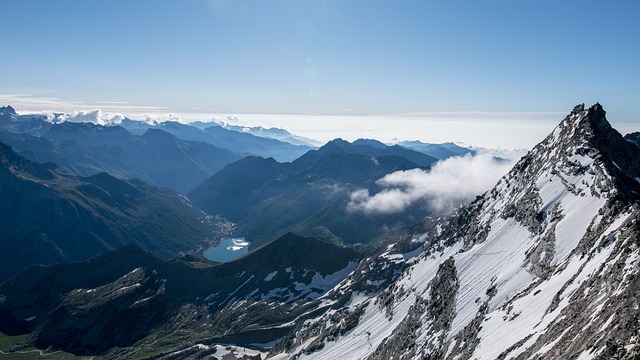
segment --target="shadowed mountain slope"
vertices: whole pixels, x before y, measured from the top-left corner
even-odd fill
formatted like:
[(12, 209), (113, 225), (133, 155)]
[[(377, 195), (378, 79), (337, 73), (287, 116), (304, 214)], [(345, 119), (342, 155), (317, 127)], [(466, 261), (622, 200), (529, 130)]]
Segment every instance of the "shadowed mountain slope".
[(103, 254), (81, 263), (32, 267), (0, 286), (0, 293), (4, 299), (0, 304), (0, 331), (7, 333), (33, 332), (29, 342), (40, 348), (51, 346), (81, 355), (99, 354), (120, 347), (136, 345), (124, 352), (114, 351), (110, 357), (129, 357), (139, 348), (157, 348), (170, 339), (185, 342), (207, 338), (219, 341), (267, 342), (276, 339), (289, 330), (291, 321), (311, 316), (315, 311), (328, 309), (338, 304), (317, 299), (346, 276), (355, 266), (355, 252), (308, 238), (287, 234), (279, 239), (235, 261), (217, 265), (191, 255), (169, 261), (163, 261), (131, 245)]
[(14, 153), (9, 146), (0, 143), (0, 196), (3, 200), (0, 204), (0, 248), (0, 282), (29, 265), (82, 260), (101, 252), (114, 249), (129, 243), (135, 243), (162, 257), (172, 256), (182, 251), (195, 250), (197, 246), (204, 246), (216, 237), (218, 229), (212, 218), (193, 208), (184, 197), (174, 192), (144, 183), (138, 180), (119, 180), (104, 173), (88, 177), (69, 176), (52, 164), (40, 164), (34, 163)]

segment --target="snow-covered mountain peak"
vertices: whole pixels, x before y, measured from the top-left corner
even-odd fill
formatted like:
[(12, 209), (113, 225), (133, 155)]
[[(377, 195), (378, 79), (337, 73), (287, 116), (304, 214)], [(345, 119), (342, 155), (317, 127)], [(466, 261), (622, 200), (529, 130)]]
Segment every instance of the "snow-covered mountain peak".
[(588, 109), (585, 109), (584, 104), (577, 105), (570, 114), (565, 117), (553, 131), (540, 143), (531, 151), (534, 153), (546, 152), (557, 153), (562, 156), (572, 156), (566, 152), (580, 150), (581, 147), (587, 147), (592, 152), (597, 149), (598, 145), (603, 145), (603, 142), (595, 139), (603, 137), (612, 140), (609, 135), (615, 131), (610, 125), (606, 118), (606, 113), (600, 104), (598, 102)]
[[(638, 164), (640, 153), (626, 143), (620, 134), (610, 126), (605, 116), (605, 112), (600, 104), (596, 104), (585, 111), (584, 105), (579, 105), (540, 143), (517, 163), (509, 173), (502, 178), (494, 188), (465, 210), (479, 214), (476, 218), (479, 222), (468, 229), (477, 237), (467, 241), (467, 245), (483, 241), (482, 235), (488, 233), (486, 227), (497, 218), (513, 218), (535, 235), (544, 232), (550, 220), (560, 217), (568, 207), (562, 205), (563, 201), (572, 201), (580, 203), (583, 209), (594, 207), (594, 212), (609, 199), (625, 199), (630, 202), (640, 191), (640, 185), (635, 179), (638, 175)], [(468, 213), (462, 217), (470, 218)]]
[[(384, 253), (360, 266), (387, 266), (404, 262), (404, 270), (382, 291), (367, 298), (361, 292), (350, 314), (358, 314), (358, 321), (348, 332), (333, 338), (315, 337), (307, 342), (314, 344), (313, 349), (300, 345), (284, 350), (291, 354), (309, 354), (311, 358), (334, 358), (355, 348), (354, 358), (383, 359), (393, 358), (477, 359), (516, 358), (586, 358), (605, 357), (613, 351), (627, 351), (632, 339), (640, 333), (639, 275), (640, 271), (639, 235), (640, 209), (637, 202), (640, 185), (636, 180), (640, 152), (611, 128), (600, 104), (587, 109), (578, 104), (553, 132), (524, 157), (488, 192), (447, 220), (427, 220), (410, 239), (415, 243), (424, 242), (422, 254), (400, 254)], [(327, 316), (318, 320), (315, 325), (329, 329), (329, 324), (341, 320)]]
[(15, 110), (12, 106), (8, 105), (0, 108), (0, 117), (7, 116), (13, 116), (13, 117), (17, 116), (17, 114)]

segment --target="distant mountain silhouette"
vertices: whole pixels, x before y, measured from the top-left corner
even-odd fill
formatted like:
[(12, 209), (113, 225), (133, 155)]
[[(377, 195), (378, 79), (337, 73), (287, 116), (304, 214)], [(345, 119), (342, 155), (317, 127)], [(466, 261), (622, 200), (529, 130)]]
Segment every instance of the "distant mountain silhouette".
[(634, 132), (626, 135), (624, 137), (625, 140), (634, 144), (639, 147), (640, 147), (640, 132)]
[(77, 175), (88, 176), (101, 172), (106, 172), (120, 178), (138, 178), (162, 186), (186, 193), (206, 178), (230, 163), (239, 160), (242, 156), (227, 150), (219, 148), (207, 143), (182, 140), (167, 132), (156, 129), (149, 129), (141, 136), (136, 136), (119, 126), (103, 126), (90, 123), (77, 123), (66, 122), (52, 126), (40, 137), (0, 130), (0, 140), (14, 147), (17, 152), (33, 161), (42, 162), (50, 161)]
[(138, 121), (127, 119), (120, 124), (134, 134), (141, 134), (150, 128), (159, 129), (171, 133), (181, 139), (193, 141), (202, 141), (239, 154), (259, 156), (266, 158), (271, 157), (281, 162), (292, 161), (313, 148), (307, 145), (297, 145), (271, 138), (257, 136), (251, 133), (231, 130), (220, 126), (217, 124), (206, 124), (202, 123), (195, 126), (181, 123), (173, 121), (169, 121), (153, 125)]
[(463, 156), (467, 154), (475, 155), (476, 152), (470, 149), (456, 145), (456, 144), (449, 142), (438, 144), (425, 143), (418, 141), (402, 141), (397, 144), (403, 147), (415, 150), (441, 160), (451, 157), (458, 156)]
[(48, 130), (52, 125), (52, 123), (48, 121), (44, 115), (30, 114), (32, 115), (19, 115), (12, 106), (6, 106), (4, 107), (0, 107), (0, 128), (17, 133), (27, 133), (33, 135), (40, 135)]

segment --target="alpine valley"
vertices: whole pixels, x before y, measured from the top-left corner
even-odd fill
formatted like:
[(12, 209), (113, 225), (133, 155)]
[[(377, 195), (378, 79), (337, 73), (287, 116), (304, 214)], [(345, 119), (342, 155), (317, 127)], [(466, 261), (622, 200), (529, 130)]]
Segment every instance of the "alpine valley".
[[(258, 128), (250, 130), (169, 123), (151, 125), (126, 119), (120, 126), (48, 122), (41, 118), (20, 116), (8, 106), (0, 111), (1, 138), (0, 155), (1, 235), (0, 344), (13, 343), (1, 355), (84, 356), (115, 359), (640, 359), (640, 153), (637, 132), (624, 137), (609, 125), (601, 105), (577, 105), (551, 133), (521, 159), (493, 188), (445, 216), (417, 204), (393, 215), (352, 214), (345, 209), (350, 193), (358, 189), (380, 190), (379, 179), (395, 171), (432, 168), (439, 160), (474, 152), (451, 144), (401, 143), (392, 147), (373, 140), (343, 141), (338, 138), (319, 148), (290, 134)], [(231, 262), (214, 263), (199, 255), (204, 247), (232, 234), (245, 236), (253, 242), (251, 252)], [(151, 168), (140, 167), (161, 150), (166, 151)]]

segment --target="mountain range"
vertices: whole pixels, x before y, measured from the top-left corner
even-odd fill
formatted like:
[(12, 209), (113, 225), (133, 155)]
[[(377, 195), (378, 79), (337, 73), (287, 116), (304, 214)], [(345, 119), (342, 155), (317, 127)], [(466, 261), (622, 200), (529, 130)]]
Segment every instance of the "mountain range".
[(439, 144), (433, 144), (425, 143), (415, 140), (413, 141), (402, 141), (398, 143), (398, 145), (424, 153), (441, 160), (455, 156), (475, 155), (477, 153), (470, 149), (462, 147), (450, 142)]
[(135, 136), (119, 126), (102, 126), (89, 123), (71, 123), (65, 122), (51, 127), (40, 137), (0, 130), (0, 140), (12, 146), (22, 155), (35, 162), (54, 162), (69, 172), (80, 176), (90, 176), (100, 172), (106, 172), (122, 179), (136, 178), (185, 193), (205, 179), (229, 163), (239, 160), (242, 156), (206, 143), (181, 140), (169, 133), (151, 128), (141, 136)]
[(409, 226), (428, 214), (428, 210), (418, 205), (407, 211), (393, 215), (368, 215), (348, 211), (347, 205), (351, 192), (361, 188), (377, 188), (376, 181), (385, 175), (397, 171), (419, 168), (427, 168), (438, 160), (425, 154), (397, 146), (388, 146), (378, 142), (359, 140), (352, 143), (337, 138), (317, 150), (312, 150), (290, 163), (280, 163), (272, 159), (248, 157), (226, 167), (209, 178), (188, 194), (194, 204), (210, 214), (219, 215), (237, 224), (236, 233), (249, 239), (254, 247), (267, 242), (287, 232), (291, 232), (341, 244), (368, 243), (373, 240), (383, 241), (393, 235), (406, 231)]
[(181, 139), (204, 142), (239, 154), (259, 156), (267, 158), (272, 157), (280, 161), (292, 161), (314, 147), (297, 139), (290, 143), (285, 140), (294, 138), (293, 135), (276, 138), (268, 136), (256, 136), (261, 131), (241, 131), (245, 128), (229, 127), (224, 127), (214, 123), (203, 123), (191, 125), (172, 121), (168, 121), (153, 125), (140, 121), (125, 119), (120, 125), (131, 132), (140, 135), (150, 129), (159, 129), (170, 133)]
[[(448, 216), (424, 217), (384, 246), (362, 252), (290, 233), (256, 248), (235, 261), (218, 265), (192, 254), (164, 261), (131, 244), (79, 263), (31, 267), (0, 285), (0, 332), (29, 335), (22, 347), (61, 349), (79, 355), (102, 355), (107, 358), (199, 359), (207, 357), (231, 359), (527, 359), (531, 358), (574, 359), (638, 359), (640, 348), (640, 149), (612, 128), (600, 103), (587, 108), (580, 104), (490, 190)], [(338, 139), (289, 163), (249, 156), (222, 169), (188, 195), (210, 213), (228, 211), (227, 216), (248, 232), (251, 218), (268, 215), (256, 229), (294, 217), (328, 197), (330, 187), (349, 186), (375, 187), (375, 177), (390, 171), (419, 165), (398, 154), (371, 155), (371, 151), (385, 150), (375, 142), (366, 140), (350, 143)], [(8, 171), (20, 168), (19, 175), (53, 187), (50, 165), (36, 165), (4, 150)], [(352, 222), (352, 232), (369, 231), (362, 223)]]
[(233, 125), (226, 123), (220, 125), (227, 129), (239, 132), (249, 133), (256, 136), (278, 140), (295, 145), (314, 146), (318, 146), (322, 144), (315, 140), (293, 134), (283, 129), (274, 127), (268, 128), (260, 126), (245, 126)]
[(295, 145), (274, 139), (255, 136), (251, 134), (226, 129), (216, 124), (211, 124), (205, 129), (170, 121), (154, 125), (145, 122), (126, 119), (118, 126), (106, 126), (85, 122), (68, 122), (52, 123), (43, 115), (18, 115), (11, 106), (0, 107), (0, 141), (9, 145), (18, 153), (35, 162), (53, 162), (75, 175), (89, 176), (103, 171), (122, 179), (136, 178), (185, 193), (225, 166), (247, 155), (274, 157), (283, 161), (293, 160), (313, 148), (307, 145)]
[(40, 164), (32, 162), (14, 153), (9, 146), (0, 143), (0, 212), (0, 249), (0, 282), (5, 280), (30, 265), (83, 260), (100, 253), (133, 243), (164, 258), (174, 256), (183, 251), (194, 251), (218, 240), (226, 225), (216, 219), (192, 207), (188, 200), (175, 192), (145, 183), (139, 180), (119, 180), (105, 173), (101, 173), (88, 177), (70, 176), (52, 163)]
[[(207, 196), (192, 192), (199, 205), (214, 215), (214, 233), (233, 228), (221, 215), (239, 223), (235, 233), (247, 236), (255, 248), (291, 231), (339, 244), (362, 244), (377, 247), (428, 213), (420, 207), (396, 216), (368, 216), (346, 212), (346, 202), (352, 190), (365, 186), (374, 187), (377, 179), (396, 170), (430, 166), (437, 159), (399, 146), (388, 146), (374, 140), (359, 140), (352, 143), (337, 139), (319, 150), (312, 150), (293, 163), (279, 163), (271, 158), (248, 157), (236, 164), (231, 164), (243, 156), (201, 141), (183, 140), (164, 130), (172, 130), (178, 134), (201, 134), (212, 125), (205, 123), (190, 125), (168, 122), (150, 126), (146, 123), (124, 119), (123, 124), (143, 132), (137, 136), (121, 126), (106, 126), (85, 122), (52, 122), (43, 115), (19, 115), (9, 106), (0, 109), (0, 141), (10, 144), (21, 155), (33, 161), (20, 160), (23, 164), (54, 163), (61, 167), (50, 167), (58, 179), (53, 186), (45, 182), (50, 179), (33, 179), (56, 190), (55, 197), (77, 200), (77, 186), (56, 186), (60, 184), (87, 183), (101, 187), (101, 191), (81, 194), (81, 203), (62, 209), (64, 221), (53, 223), (45, 218), (41, 221), (26, 220), (39, 218), (41, 198), (52, 198), (47, 192), (34, 191), (28, 202), (21, 198), (25, 194), (10, 187), (3, 189), (11, 201), (6, 202), (5, 211), (25, 208), (22, 202), (29, 204), (25, 211), (5, 217), (10, 220), (20, 215), (21, 230), (7, 230), (6, 242), (30, 241), (49, 244), (47, 248), (31, 258), (27, 249), (6, 262), (6, 268), (0, 279), (5, 279), (28, 265), (75, 261), (126, 244), (140, 236), (135, 229), (118, 229), (113, 223), (128, 218), (124, 223), (153, 222), (141, 218), (137, 208), (153, 202), (146, 196), (160, 192), (172, 193), (143, 183), (147, 182), (185, 193), (227, 163), (230, 167), (197, 188), (205, 191)], [(180, 246), (169, 249), (149, 248), (150, 232), (146, 223), (138, 229), (145, 237), (142, 246), (163, 257), (174, 255), (181, 251), (194, 251), (208, 243), (215, 243), (218, 237), (199, 236), (203, 241), (193, 243), (190, 239)], [(71, 213), (87, 209), (100, 215), (62, 232), (65, 222), (85, 215)], [(115, 208), (102, 207), (104, 191), (112, 198), (130, 197), (130, 203), (139, 202), (134, 206), (120, 204)], [(88, 233), (87, 245), (75, 249), (66, 243), (74, 242)], [(194, 208), (185, 214), (201, 222), (202, 215)], [(171, 214), (176, 209), (160, 210), (173, 206), (166, 202), (158, 211)], [(132, 193), (129, 188), (120, 184), (130, 184), (142, 191)], [(25, 172), (19, 167), (11, 166), (13, 173)], [(222, 193), (212, 203), (210, 196), (217, 193)], [(190, 201), (173, 194), (181, 200), (191, 207)], [(181, 242), (186, 234), (181, 234), (174, 242)], [(173, 231), (166, 231), (164, 237), (173, 236)], [(356, 230), (355, 223), (368, 230)], [(130, 180), (119, 182), (110, 177)], [(192, 237), (197, 233), (202, 234), (202, 230), (194, 230)], [(63, 115), (56, 115), (54, 119), (64, 119)], [(32, 234), (39, 231), (42, 239)], [(165, 226), (175, 226), (170, 220)]]
[[(294, 135), (282, 129), (255, 127), (241, 127), (235, 125), (199, 122), (187, 124), (171, 121), (154, 124), (125, 118), (119, 125), (99, 125), (89, 122), (77, 122), (63, 121), (63, 114), (55, 114), (53, 122), (43, 115), (20, 115), (10, 106), (0, 107), (0, 141), (11, 146), (15, 152), (35, 162), (53, 162), (69, 172), (81, 176), (90, 176), (103, 171), (122, 179), (136, 178), (161, 186), (170, 188), (185, 194), (225, 166), (246, 156), (271, 157), (280, 162), (291, 162), (313, 149), (311, 140)], [(420, 166), (427, 167), (436, 159), (440, 160), (453, 156), (460, 156), (473, 151), (450, 143), (440, 144), (426, 144), (415, 141), (401, 145), (388, 146), (377, 141), (360, 139), (353, 143), (364, 153), (364, 148), (369, 156), (392, 155), (402, 156)]]

